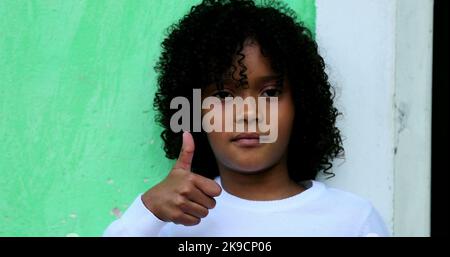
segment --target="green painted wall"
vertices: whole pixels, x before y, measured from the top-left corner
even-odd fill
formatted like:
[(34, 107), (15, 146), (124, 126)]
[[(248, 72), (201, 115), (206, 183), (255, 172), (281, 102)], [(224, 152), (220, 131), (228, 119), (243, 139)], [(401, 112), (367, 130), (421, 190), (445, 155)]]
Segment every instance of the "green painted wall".
[[(155, 81), (153, 66), (159, 55), (159, 45), (163, 38), (165, 28), (181, 17), (198, 0), (180, 1), (73, 0), (0, 0), (0, 236), (100, 236), (108, 224), (124, 211), (137, 194), (144, 191), (162, 179), (170, 169), (172, 163), (165, 159), (159, 138), (160, 128), (155, 125), (153, 118), (152, 103)], [(312, 29), (315, 25), (315, 0), (289, 0), (289, 4), (301, 15)]]

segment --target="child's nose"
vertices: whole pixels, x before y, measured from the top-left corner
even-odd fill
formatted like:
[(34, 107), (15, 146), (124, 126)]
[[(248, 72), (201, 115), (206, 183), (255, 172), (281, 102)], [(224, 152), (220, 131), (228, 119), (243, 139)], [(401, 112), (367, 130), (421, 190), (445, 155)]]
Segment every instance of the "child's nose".
[(236, 117), (235, 121), (237, 124), (242, 123), (244, 123), (250, 125), (256, 124), (262, 117), (260, 113), (258, 111), (258, 98), (253, 96), (248, 96), (254, 99), (244, 99), (244, 103), (245, 102), (250, 104), (245, 104), (239, 108), (236, 109)]

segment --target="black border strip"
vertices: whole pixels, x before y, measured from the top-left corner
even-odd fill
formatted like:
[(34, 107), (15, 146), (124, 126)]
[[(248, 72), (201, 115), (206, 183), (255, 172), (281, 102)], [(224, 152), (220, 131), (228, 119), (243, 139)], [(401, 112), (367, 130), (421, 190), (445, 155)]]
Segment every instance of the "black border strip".
[(449, 181), (448, 173), (450, 169), (445, 161), (450, 157), (448, 149), (450, 147), (448, 138), (449, 128), (448, 124), (449, 110), (449, 43), (448, 39), (449, 27), (449, 23), (448, 0), (435, 0), (434, 7), (434, 29), (433, 52), (433, 76), (432, 103), (432, 115), (431, 178), (431, 236), (449, 236), (449, 223), (448, 221), (450, 216), (448, 211)]

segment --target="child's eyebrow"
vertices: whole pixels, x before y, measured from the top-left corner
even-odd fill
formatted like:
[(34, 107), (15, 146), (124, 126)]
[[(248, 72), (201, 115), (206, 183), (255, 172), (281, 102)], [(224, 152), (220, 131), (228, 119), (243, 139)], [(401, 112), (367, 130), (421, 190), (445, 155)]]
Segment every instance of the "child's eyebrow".
[(282, 77), (282, 75), (278, 74), (272, 74), (274, 75), (269, 75), (258, 77), (256, 80), (256, 84), (263, 84), (267, 82), (274, 81), (274, 80), (277, 81), (281, 79)]
[[(264, 83), (276, 80), (280, 80), (282, 77), (282, 75), (278, 74), (272, 74), (268, 75), (262, 76), (256, 78), (256, 83), (257, 85), (264, 84)], [(223, 80), (224, 85), (225, 84), (232, 84), (230, 85), (236, 84), (239, 82), (230, 77), (228, 77)]]

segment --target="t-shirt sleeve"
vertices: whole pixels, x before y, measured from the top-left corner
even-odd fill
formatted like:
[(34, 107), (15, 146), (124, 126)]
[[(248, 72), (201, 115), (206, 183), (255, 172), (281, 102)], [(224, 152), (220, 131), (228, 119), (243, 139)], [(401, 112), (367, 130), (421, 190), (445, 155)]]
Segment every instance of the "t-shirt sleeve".
[(390, 234), (382, 218), (376, 210), (375, 208), (371, 207), (369, 213), (362, 226), (360, 232), (359, 236), (364, 237), (388, 237), (391, 235)]
[(166, 223), (158, 218), (150, 211), (146, 208), (141, 199), (141, 195), (139, 195), (121, 217), (110, 224), (104, 232), (103, 237), (125, 237), (127, 236), (134, 237), (157, 236)]

